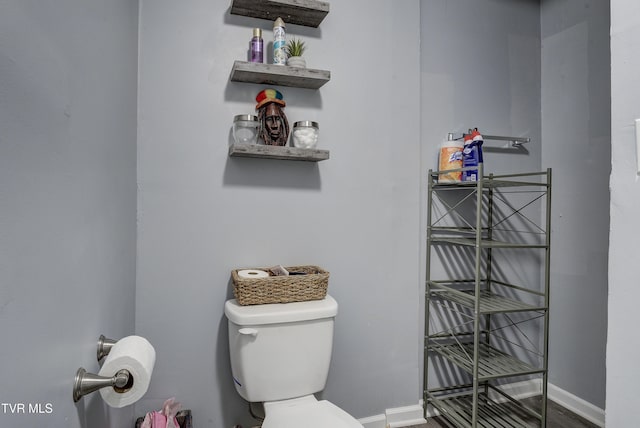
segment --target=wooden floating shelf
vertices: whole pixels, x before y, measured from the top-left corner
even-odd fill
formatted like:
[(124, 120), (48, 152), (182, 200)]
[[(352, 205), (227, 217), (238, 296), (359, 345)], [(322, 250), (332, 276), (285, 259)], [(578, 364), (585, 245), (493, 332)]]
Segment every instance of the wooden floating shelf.
[(277, 17), (281, 17), (287, 24), (295, 24), (317, 28), (329, 12), (329, 3), (315, 0), (233, 0), (230, 11), (231, 14), (263, 19), (274, 21)]
[(307, 149), (285, 146), (277, 146), (250, 144), (232, 144), (229, 148), (229, 156), (236, 157), (247, 157), (273, 159), (288, 160), (316, 162), (329, 159), (330, 152), (327, 150)]
[(278, 65), (248, 62), (244, 61), (235, 61), (231, 73), (230, 80), (234, 82), (240, 82), (294, 87), (312, 89), (318, 89), (330, 80), (330, 72), (325, 70), (321, 70), (305, 68), (292, 67), (284, 65)]

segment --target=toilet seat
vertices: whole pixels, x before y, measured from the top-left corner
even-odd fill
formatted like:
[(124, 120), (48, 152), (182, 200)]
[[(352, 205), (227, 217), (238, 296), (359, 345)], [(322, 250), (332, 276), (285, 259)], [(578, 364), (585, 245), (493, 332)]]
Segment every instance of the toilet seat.
[(346, 412), (328, 401), (324, 400), (319, 401), (312, 395), (298, 398), (273, 402), (264, 402), (265, 418), (261, 428), (298, 428), (302, 427), (309, 428), (363, 428), (363, 426), (354, 418)]

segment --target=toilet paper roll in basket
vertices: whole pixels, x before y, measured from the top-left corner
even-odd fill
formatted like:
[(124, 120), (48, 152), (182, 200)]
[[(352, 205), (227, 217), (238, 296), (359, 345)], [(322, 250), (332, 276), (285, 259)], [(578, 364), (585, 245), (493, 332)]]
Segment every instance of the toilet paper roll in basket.
[(269, 273), (263, 270), (253, 269), (246, 269), (242, 270), (238, 270), (238, 276), (241, 278), (251, 279), (258, 278), (264, 278), (269, 277)]
[(100, 393), (105, 402), (112, 407), (120, 408), (135, 403), (145, 394), (148, 388), (153, 370), (156, 356), (155, 349), (145, 338), (138, 336), (128, 336), (117, 341), (112, 347), (99, 372), (100, 376), (112, 377), (119, 371), (124, 369), (130, 372), (130, 378), (128, 384), (123, 388), (119, 389), (111, 387), (101, 389)]

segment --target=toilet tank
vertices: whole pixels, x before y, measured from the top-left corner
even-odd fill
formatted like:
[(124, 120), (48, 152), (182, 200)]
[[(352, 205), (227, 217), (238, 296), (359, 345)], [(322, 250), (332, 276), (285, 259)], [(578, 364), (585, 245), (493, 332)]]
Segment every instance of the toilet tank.
[(337, 313), (338, 305), (332, 297), (327, 295), (325, 299), (305, 302), (241, 306), (234, 300), (230, 300), (225, 303), (225, 311), (228, 321), (230, 356), (233, 379), (237, 391), (246, 400), (250, 402), (276, 401), (313, 394), (324, 389), (328, 373), (332, 351), (334, 319)]

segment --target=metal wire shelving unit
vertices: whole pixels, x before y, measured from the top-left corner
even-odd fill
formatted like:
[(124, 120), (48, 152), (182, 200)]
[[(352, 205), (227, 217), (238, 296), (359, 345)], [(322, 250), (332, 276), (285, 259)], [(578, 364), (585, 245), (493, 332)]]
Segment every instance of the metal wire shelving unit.
[[(425, 413), (433, 409), (452, 427), (546, 427), (547, 375), (548, 362), (551, 169), (541, 172), (501, 175), (485, 174), (480, 164), (477, 182), (438, 183), (438, 178), (449, 171), (429, 171), (428, 188), (424, 358), (424, 391)], [(540, 406), (523, 405), (508, 389), (513, 381), (538, 385), (541, 398)]]

